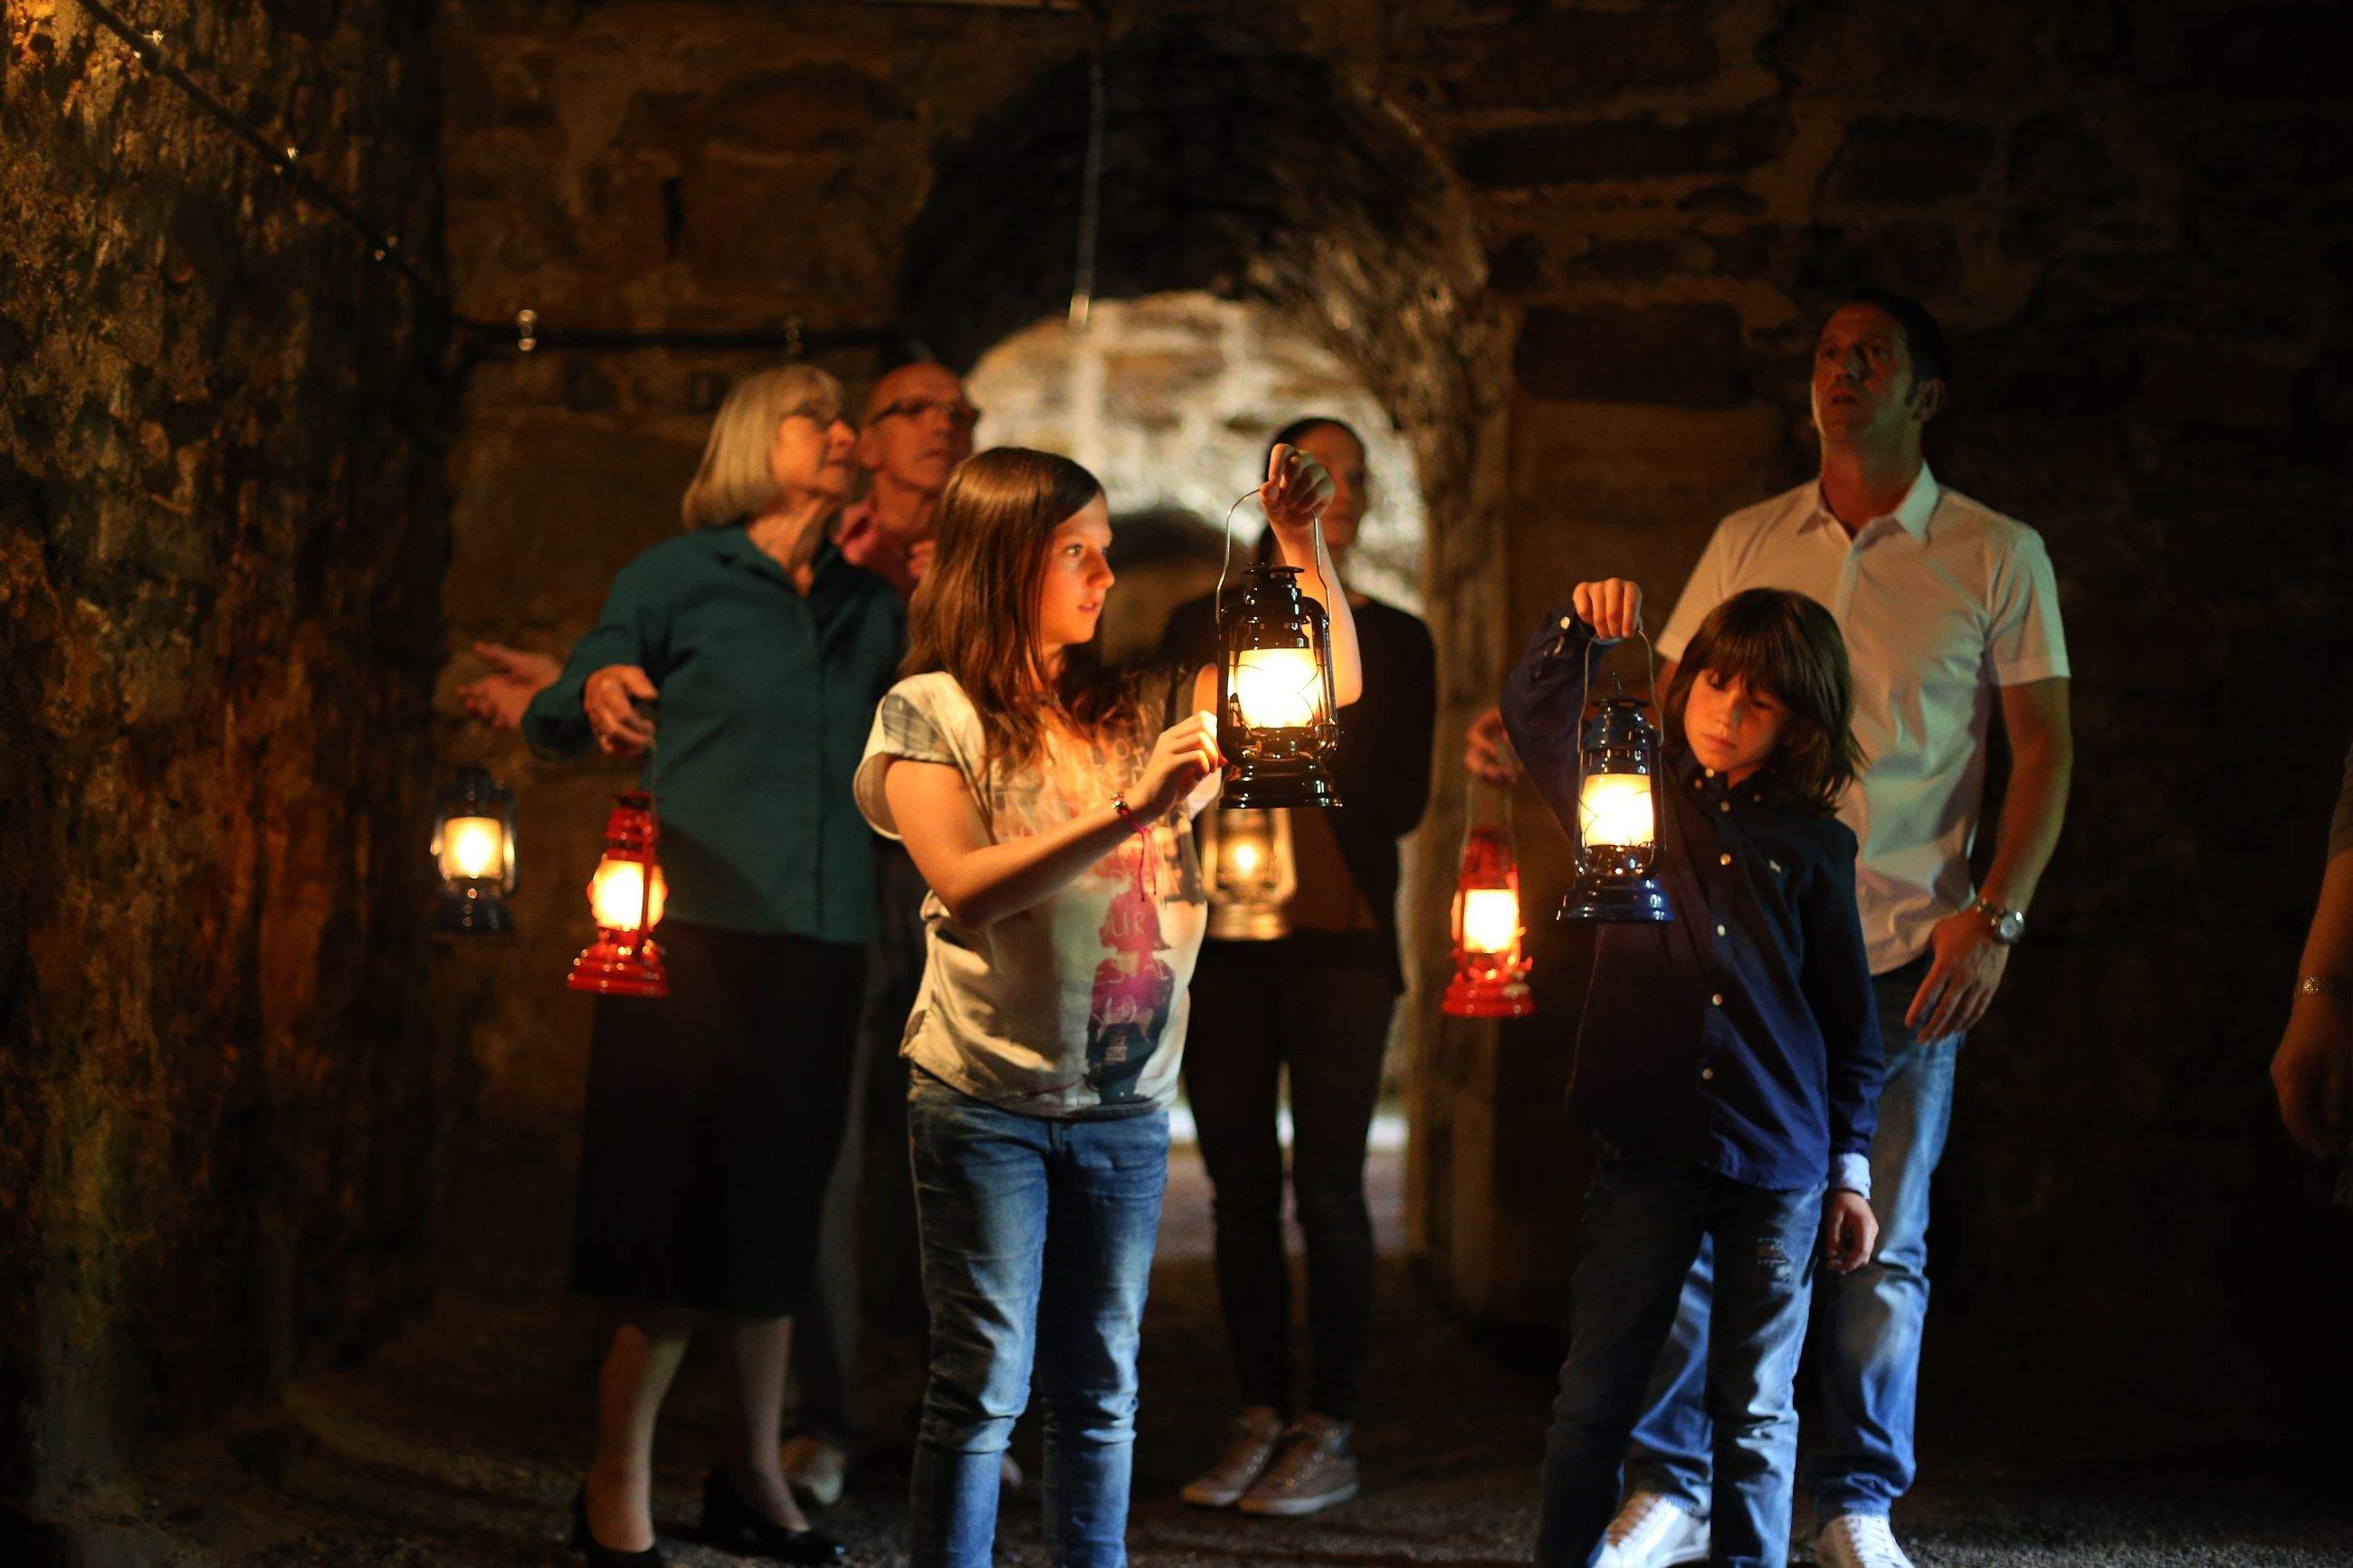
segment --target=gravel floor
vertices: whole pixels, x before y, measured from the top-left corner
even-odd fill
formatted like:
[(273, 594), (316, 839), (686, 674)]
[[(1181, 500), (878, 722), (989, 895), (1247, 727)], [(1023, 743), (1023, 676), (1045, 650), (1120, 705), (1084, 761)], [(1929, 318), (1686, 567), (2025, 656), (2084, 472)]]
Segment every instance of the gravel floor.
[[(554, 1293), (568, 1218), (561, 1175), (527, 1162), (485, 1162), (463, 1189), (444, 1291), (428, 1317), (358, 1367), (308, 1375), (283, 1400), (174, 1446), (142, 1478), (90, 1496), (73, 1533), (77, 1562), (114, 1564), (553, 1565), (575, 1563), (559, 1534), (586, 1447), (594, 1338), (586, 1311)], [(1176, 1159), (1146, 1333), (1132, 1551), (1139, 1568), (1239, 1563), (1374, 1567), (1423, 1563), (1491, 1566), (1525, 1561), (1549, 1375), (1546, 1344), (1503, 1342), (1441, 1316), (1400, 1264), (1386, 1268), (1359, 1500), (1303, 1521), (1258, 1521), (1183, 1509), (1173, 1494), (1214, 1446), (1228, 1413), (1208, 1258), (1206, 1185), (1189, 1148)], [(1936, 1468), (1897, 1515), (1901, 1535), (1919, 1564), (2223, 1564), (2288, 1568), (2353, 1562), (2353, 1468), (2232, 1450), (2159, 1462), (2055, 1463), (1929, 1433)], [(867, 1564), (903, 1561), (903, 1468), (886, 1458), (854, 1475), (849, 1495), (821, 1521)], [(665, 1436), (659, 1521), (672, 1532), (691, 1523), (714, 1416), (706, 1382), (691, 1361)], [(1000, 1562), (1043, 1564), (1033, 1500), (1010, 1499), (1003, 1522)], [(742, 1561), (671, 1538), (671, 1562), (718, 1568)], [(1398, 1153), (1375, 1156), (1381, 1191), (1396, 1191)], [(1388, 1252), (1399, 1250), (1393, 1202), (1377, 1216)], [(1024, 1430), (1015, 1452), (1034, 1458), (1035, 1433)]]

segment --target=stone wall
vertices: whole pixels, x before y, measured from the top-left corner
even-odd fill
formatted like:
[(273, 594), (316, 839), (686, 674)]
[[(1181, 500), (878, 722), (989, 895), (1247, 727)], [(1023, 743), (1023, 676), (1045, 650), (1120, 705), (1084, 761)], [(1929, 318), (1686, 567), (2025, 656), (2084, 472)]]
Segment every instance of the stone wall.
[[(1384, 408), (1346, 363), (1278, 311), (1195, 292), (1094, 302), (1084, 328), (1072, 328), (1066, 315), (1039, 321), (992, 348), (967, 374), (967, 388), (985, 416), (976, 433), (978, 446), (1023, 445), (1065, 453), (1087, 466), (1103, 482), (1118, 516), (1163, 509), (1187, 514), (1212, 535), (1264, 465), (1268, 438), (1305, 414), (1336, 418), (1356, 429), (1365, 444), (1371, 500), (1348, 554), (1348, 584), (1402, 608), (1419, 611), (1426, 518), (1413, 458)], [(1260, 509), (1247, 501), (1231, 515), (1237, 560), (1243, 561), (1263, 530)], [(1124, 579), (1105, 606), (1105, 655), (1127, 616)], [(1112, 559), (1118, 564), (1124, 548), (1115, 540)]]
[[(446, 552), (438, 336), (349, 235), (291, 206), (280, 182), (69, 5), (8, 5), (0, 52), (0, 1509), (46, 1509), (132, 1453), (148, 1434), (265, 1387), (310, 1347), (363, 1344), (417, 1298), (436, 1145), (435, 1047), (419, 1002), (430, 696)], [(138, 12), (185, 66), (433, 252), (438, 63), (416, 5), (161, 3)]]
[[(1671, 601), (1715, 519), (1805, 474), (1804, 354), (1823, 301), (1866, 279), (1918, 292), (1953, 328), (1960, 370), (1931, 454), (1945, 479), (2042, 529), (2057, 563), (2076, 662), (2080, 788), (2068, 835), (1998, 1012), (1970, 1047), (1939, 1210), (1933, 1367), (2064, 1372), (2104, 1430), (2118, 1407), (2180, 1421), (2310, 1414), (2353, 1367), (2340, 1335), (2298, 1362), (2316, 1312), (2353, 1283), (2347, 1247), (2273, 1127), (2262, 1070), (2316, 877), (2317, 838), (2348, 719), (2347, 276), (2353, 167), (2320, 5), (1725, 2), (1720, 4), (1198, 4), (1112, 6), (1101, 293), (1117, 299), (1190, 288), (1285, 309), (1354, 364), (1414, 449), (1432, 521), (1426, 603), (1443, 653), (1448, 732), (1486, 700), (1518, 631), (1577, 574), (1622, 572)], [(955, 7), (607, 4), (575, 8), (460, 0), (445, 12), (453, 253), (470, 308), (596, 326), (902, 322), (958, 363), (1059, 308), (1069, 296), (1091, 36), (1083, 16)], [(744, 355), (650, 354), (493, 364), (473, 382), (459, 450), (450, 645), (484, 631), (560, 649), (586, 623), (613, 569), (667, 531), (703, 420)], [(1410, 1212), (1433, 1276), (1468, 1310), (1532, 1323), (1556, 1315), (1572, 1260), (1579, 1161), (1556, 1106), (1586, 954), (1540, 928), (1542, 1018), (1504, 1030), (1440, 1023), (1443, 876), (1408, 891), (1423, 941)], [(560, 1149), (578, 1088), (583, 1017), (557, 990), (611, 769), (549, 770), (487, 747), (524, 788), (527, 936), (509, 956), (470, 958), (477, 1099)], [(1521, 801), (1535, 923), (1561, 886), (1560, 844)], [(2137, 1378), (2196, 1341), (2214, 1374), (2196, 1400), (2168, 1399)], [(1460, 828), (1461, 783), (1443, 769), (1433, 842)]]

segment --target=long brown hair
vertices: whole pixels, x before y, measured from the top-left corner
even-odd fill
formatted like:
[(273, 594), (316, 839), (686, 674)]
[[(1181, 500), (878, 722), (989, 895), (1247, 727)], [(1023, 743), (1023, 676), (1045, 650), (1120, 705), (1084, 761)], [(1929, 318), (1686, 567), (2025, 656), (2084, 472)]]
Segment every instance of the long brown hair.
[(1852, 681), (1843, 635), (1829, 611), (1811, 597), (1789, 591), (1757, 587), (1731, 596), (1708, 615), (1688, 644), (1662, 706), (1670, 744), (1683, 745), (1684, 712), (1692, 685), (1703, 672), (1713, 673), (1721, 683), (1741, 678), (1750, 689), (1768, 696), (1788, 710), (1785, 726), (1765, 770), (1782, 790), (1819, 810), (1831, 813), (1863, 765), (1863, 756), (1852, 731)]
[(978, 712), (991, 757), (1018, 764), (1039, 755), (1051, 718), (1090, 735), (1104, 730), (1127, 709), (1134, 681), (1104, 671), (1093, 643), (1066, 647), (1059, 677), (1049, 675), (1039, 647), (1039, 593), (1056, 528), (1103, 494), (1101, 483), (1087, 469), (1063, 456), (1007, 446), (982, 451), (960, 464), (950, 476), (934, 517), (936, 557), (910, 602), (910, 646), (902, 674), (944, 670), (955, 679)]

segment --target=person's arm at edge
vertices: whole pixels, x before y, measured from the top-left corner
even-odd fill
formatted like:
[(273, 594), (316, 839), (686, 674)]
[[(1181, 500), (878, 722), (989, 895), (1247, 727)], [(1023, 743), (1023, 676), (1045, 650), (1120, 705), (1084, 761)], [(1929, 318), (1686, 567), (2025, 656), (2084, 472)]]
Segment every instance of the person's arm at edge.
[(1810, 879), (1802, 912), (1804, 931), (1803, 991), (1826, 1043), (1832, 1186), (1871, 1196), (1868, 1152), (1876, 1124), (1876, 1107), (1884, 1075), (1883, 1051), (1870, 966), (1856, 900), (1855, 840), (1851, 829), (1832, 821), (1837, 846), (1824, 872)]
[[(2299, 988), (2270, 1070), (2283, 1121), (2295, 1140), (2309, 1152), (2323, 1158), (2346, 1154), (2353, 1142), (2353, 995), (2304, 994)], [(2334, 854), (2327, 863), (2320, 893), (2299, 959), (2298, 978), (2318, 976), (2353, 984), (2353, 847)]]
[[(2029, 907), (2059, 842), (2071, 786), (2073, 756), (2068, 678), (2055, 677), (1999, 688), (1999, 699), (2012, 760), (2011, 774), (1998, 822), (1994, 854), (1979, 892), (1983, 899), (1998, 907), (2023, 910)], [(1936, 957), (1904, 1020), (1924, 1038), (1937, 1038), (1974, 1027), (1989, 1008), (2005, 970), (2009, 950), (1996, 942), (1983, 916), (1964, 911), (1940, 923), (1931, 946)]]
[(525, 709), (519, 729), (533, 754), (553, 760), (577, 756), (593, 748), (596, 737), (582, 706), (586, 679), (599, 669), (617, 665), (643, 667), (651, 656), (648, 626), (651, 612), (639, 564), (634, 562), (617, 576), (596, 623), (572, 648), (557, 679), (536, 694)]
[(1828, 866), (1810, 879), (1801, 914), (1804, 926), (1802, 987), (1825, 1043), (1830, 1143), (1822, 1234), (1823, 1264), (1832, 1274), (1848, 1274), (1870, 1258), (1879, 1230), (1871, 1198), (1869, 1151), (1884, 1072), (1883, 1052), (1868, 958), (1855, 896), (1856, 842), (1851, 830), (1834, 821), (1829, 824), (1834, 843)]
[[(1270, 524), (1274, 532), (1279, 564), (1299, 568), (1298, 584), (1302, 595), (1321, 605), (1327, 618), (1334, 702), (1343, 708), (1356, 703), (1363, 692), (1363, 670), (1355, 622), (1345, 594), (1324, 542), (1319, 521), (1281, 525), (1272, 523), (1273, 510), (1270, 508)], [(1291, 448), (1282, 447), (1272, 457), (1278, 463)], [(1270, 478), (1267, 489), (1271, 489), (1277, 481)]]

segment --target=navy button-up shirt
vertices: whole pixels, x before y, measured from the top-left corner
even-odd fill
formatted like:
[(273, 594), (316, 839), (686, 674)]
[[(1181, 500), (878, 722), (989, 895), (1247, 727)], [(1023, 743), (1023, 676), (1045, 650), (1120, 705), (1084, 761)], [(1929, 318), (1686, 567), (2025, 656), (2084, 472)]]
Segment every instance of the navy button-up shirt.
[[(1775, 786), (1770, 765), (1736, 787), (1698, 763), (1679, 737), (1669, 737), (1660, 790), (1662, 826), (1655, 872), (1674, 901), (1672, 923), (1603, 923), (1570, 1092), (1572, 1106), (1614, 1153), (1641, 1160), (1691, 1160), (1745, 1185), (1794, 1191), (1823, 1182), (1869, 1195), (1868, 1150), (1883, 1069), (1871, 975), (1855, 900), (1856, 836), (1834, 816), (1813, 809)], [(1502, 706), (1506, 726), (1529, 774), (1567, 828), (1577, 822), (1577, 752), (1590, 628), (1564, 608), (1550, 615), (1506, 680)]]
[(806, 596), (739, 523), (686, 533), (649, 548), (618, 574), (597, 625), (575, 646), (561, 678), (532, 701), (522, 723), (525, 739), (541, 755), (574, 755), (594, 743), (581, 704), (586, 678), (606, 665), (639, 665), (659, 690), (658, 742), (645, 763), (644, 786), (655, 795), (670, 916), (732, 930), (852, 942), (869, 941), (876, 929), (872, 839), (849, 790), (877, 703), (892, 683), (904, 646), (904, 613), (896, 593), (881, 578), (849, 564), (831, 543), (819, 549)]

